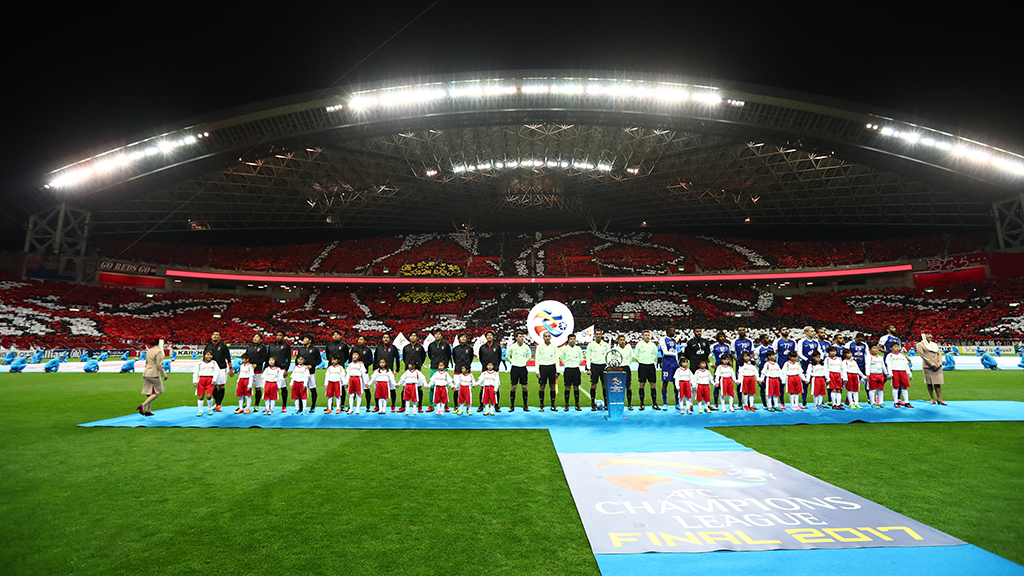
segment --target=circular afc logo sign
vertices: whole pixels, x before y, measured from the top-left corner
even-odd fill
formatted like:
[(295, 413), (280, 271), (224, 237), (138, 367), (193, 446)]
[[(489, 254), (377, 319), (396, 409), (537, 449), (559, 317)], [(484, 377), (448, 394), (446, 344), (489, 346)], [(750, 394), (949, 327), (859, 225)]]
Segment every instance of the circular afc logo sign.
[(551, 342), (557, 346), (564, 344), (570, 335), (574, 333), (574, 320), (571, 312), (565, 305), (558, 301), (548, 300), (535, 305), (527, 317), (527, 331), (532, 339), (537, 343), (543, 343), (543, 334), (546, 332), (551, 334)]

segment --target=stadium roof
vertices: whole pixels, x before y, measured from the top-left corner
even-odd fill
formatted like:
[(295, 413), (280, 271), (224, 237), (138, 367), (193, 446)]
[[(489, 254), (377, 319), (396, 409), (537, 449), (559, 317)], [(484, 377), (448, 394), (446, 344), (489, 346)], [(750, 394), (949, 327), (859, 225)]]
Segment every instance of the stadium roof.
[(587, 71), (521, 71), (395, 80), (385, 84), (334, 89), (256, 104), (195, 121), (53, 170), (32, 185), (40, 191), (11, 197), (24, 214), (65, 201), (91, 212), (92, 234), (187, 230), (359, 229), (388, 230), (450, 230), (467, 226), (479, 230), (666, 227), (722, 225), (867, 225), (992, 227), (992, 203), (1020, 194), (1024, 180), (1024, 156), (851, 103), (745, 85), (711, 83), (697, 79)]

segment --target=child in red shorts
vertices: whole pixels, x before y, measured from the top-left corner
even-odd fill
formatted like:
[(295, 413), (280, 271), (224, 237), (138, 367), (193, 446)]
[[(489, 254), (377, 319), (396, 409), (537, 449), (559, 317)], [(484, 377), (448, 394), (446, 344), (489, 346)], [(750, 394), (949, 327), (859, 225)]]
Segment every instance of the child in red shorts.
[(398, 383), (398, 387), (402, 390), (402, 398), (405, 408), (405, 413), (410, 416), (417, 412), (416, 407), (419, 401), (420, 388), (427, 386), (427, 382), (424, 376), (419, 370), (419, 366), (415, 364), (409, 364)]
[(680, 365), (676, 370), (673, 377), (676, 387), (676, 397), (681, 400), (678, 405), (680, 414), (692, 414), (693, 395), (691, 384), (693, 374), (686, 365)]
[(265, 409), (261, 412), (265, 415), (273, 415), (276, 407), (276, 402), (279, 396), (279, 383), (283, 377), (283, 369), (276, 365), (276, 358), (272, 356), (268, 358), (268, 366), (264, 370), (263, 374), (264, 388), (264, 397)]
[(815, 350), (812, 354), (805, 376), (805, 380), (810, 388), (814, 399), (815, 409), (820, 410), (825, 410), (824, 403), (824, 398), (827, 388), (827, 371), (825, 367), (822, 363), (820, 351)]
[(909, 386), (913, 376), (910, 361), (903, 352), (899, 343), (893, 342), (890, 347), (890, 354), (886, 357), (885, 362), (891, 375), (893, 389), (894, 407), (914, 408), (909, 402)]
[(455, 380), (457, 407), (456, 414), (462, 414), (465, 409), (466, 415), (472, 415), (472, 388), (476, 385), (476, 381), (470, 372), (469, 365), (463, 365), (461, 373), (455, 376)]
[(291, 394), (295, 403), (296, 415), (302, 415), (304, 412), (304, 404), (308, 397), (307, 386), (310, 374), (309, 368), (305, 363), (305, 357), (300, 355), (296, 359), (296, 364), (293, 369), (292, 376)]
[(728, 397), (729, 405), (729, 411), (734, 412), (735, 410), (734, 402), (735, 390), (735, 372), (731, 364), (732, 359), (730, 355), (726, 354), (721, 357), (715, 371), (715, 386), (721, 390), (721, 404), (720, 409), (723, 413), (726, 411), (725, 398)]
[(251, 412), (252, 394), (252, 381), (254, 373), (254, 366), (250, 362), (249, 355), (244, 352), (240, 358), (242, 362), (236, 387), (236, 396), (239, 401), (239, 407), (236, 409), (235, 414), (243, 413), (247, 414)]
[(348, 414), (360, 414), (363, 394), (363, 389), (368, 387), (368, 373), (361, 359), (359, 351), (351, 351), (351, 359), (346, 369), (346, 374), (348, 382), (348, 391), (349, 403)]
[(866, 378), (858, 365), (852, 356), (852, 351), (846, 348), (843, 352), (843, 363), (846, 376), (846, 381), (847, 401), (852, 409), (862, 409), (859, 403), (859, 398), (860, 380)]
[(213, 361), (213, 352), (208, 350), (204, 354), (203, 360), (197, 364), (194, 370), (193, 379), (196, 390), (198, 410), (197, 417), (203, 416), (203, 401), (208, 402), (207, 414), (212, 416), (214, 404), (213, 394), (214, 386), (214, 379), (218, 372), (219, 368), (217, 364)]
[(842, 397), (843, 385), (843, 381), (847, 379), (842, 358), (838, 354), (838, 349), (834, 345), (827, 348), (827, 356), (823, 363), (827, 372), (828, 388), (832, 410), (844, 410)]
[(756, 411), (755, 402), (759, 372), (757, 367), (752, 360), (752, 357), (749, 351), (744, 351), (742, 355), (743, 363), (737, 370), (737, 375), (740, 380), (741, 386), (741, 393), (744, 405), (742, 410), (749, 411)]
[(435, 406), (435, 414), (440, 415), (444, 414), (447, 410), (447, 405), (449, 401), (449, 389), (454, 383), (452, 376), (446, 371), (446, 362), (440, 361), (437, 370), (430, 378), (430, 387), (433, 391), (433, 402)]
[(710, 389), (713, 379), (711, 372), (707, 368), (707, 360), (701, 360), (698, 365), (698, 369), (693, 375), (692, 382), (696, 384), (697, 390), (696, 398), (698, 406), (698, 414), (706, 412), (710, 413), (710, 402), (711, 400)]
[(373, 376), (373, 380), (374, 396), (377, 403), (377, 413), (381, 415), (385, 414), (387, 410), (387, 403), (396, 384), (392, 371), (388, 368), (386, 358), (381, 358)]
[(780, 407), (780, 399), (782, 392), (782, 385), (783, 373), (782, 368), (776, 361), (776, 354), (774, 350), (769, 350), (766, 354), (766, 358), (761, 370), (760, 377), (760, 381), (766, 385), (766, 389), (768, 400), (768, 406), (767, 410), (772, 412), (781, 411), (785, 409)]
[(805, 376), (799, 362), (796, 350), (789, 352), (787, 361), (782, 368), (783, 375), (785, 379), (787, 390), (790, 396), (791, 411), (800, 411), (805, 409), (798, 401), (800, 396), (803, 392), (803, 384), (805, 381)]
[(341, 358), (333, 355), (331, 362), (326, 371), (325, 380), (326, 384), (327, 406), (325, 414), (331, 413), (333, 407), (335, 414), (341, 414), (343, 402), (342, 397), (342, 380), (345, 374), (345, 370), (341, 363)]

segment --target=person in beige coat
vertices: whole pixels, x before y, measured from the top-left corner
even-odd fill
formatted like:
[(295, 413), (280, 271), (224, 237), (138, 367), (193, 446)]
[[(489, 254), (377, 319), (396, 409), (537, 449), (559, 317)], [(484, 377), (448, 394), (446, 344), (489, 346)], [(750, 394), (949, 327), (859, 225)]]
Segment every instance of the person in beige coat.
[(931, 398), (931, 404), (946, 405), (942, 400), (941, 387), (944, 382), (944, 374), (942, 369), (943, 355), (939, 346), (933, 339), (930, 332), (926, 331), (922, 333), (922, 339), (917, 345), (916, 349), (918, 356), (922, 359), (924, 379)]
[(140, 414), (147, 416), (152, 416), (151, 403), (166, 390), (163, 383), (168, 377), (163, 367), (164, 359), (164, 354), (159, 344), (159, 339), (152, 338), (147, 343), (149, 347), (146, 354), (146, 363), (143, 378), (144, 383), (142, 391), (148, 397), (137, 408)]

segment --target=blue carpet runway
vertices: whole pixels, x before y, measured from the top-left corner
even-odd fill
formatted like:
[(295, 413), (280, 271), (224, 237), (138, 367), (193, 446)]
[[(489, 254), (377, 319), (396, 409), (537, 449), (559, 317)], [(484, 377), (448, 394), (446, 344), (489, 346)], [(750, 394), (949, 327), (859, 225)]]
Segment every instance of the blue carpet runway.
[[(528, 414), (520, 410), (510, 414), (507, 409), (495, 416), (484, 416), (476, 412), (469, 416), (459, 416), (453, 412), (442, 415), (427, 412), (410, 415), (389, 412), (385, 414), (364, 413), (357, 415), (313, 413), (298, 416), (290, 406), (288, 413), (269, 416), (258, 413), (234, 415), (234, 407), (226, 406), (224, 412), (197, 417), (194, 405), (158, 410), (152, 418), (134, 414), (78, 425), (86, 427), (306, 428), (373, 429), (541, 429), (597, 427), (604, 432), (611, 425), (618, 425), (625, 434), (631, 431), (646, 432), (652, 429), (698, 429), (720, 427), (811, 424), (843, 424), (850, 423), (1024, 421), (1024, 402), (994, 401), (949, 402), (947, 406), (931, 405), (924, 401), (917, 401), (914, 408), (894, 408), (833, 411), (817, 411), (812, 408), (804, 411), (768, 412), (760, 409), (756, 412), (738, 412), (682, 415), (675, 411), (657, 411), (651, 410), (627, 412), (622, 422), (609, 422), (600, 411), (540, 412), (534, 406)], [(658, 440), (645, 432), (641, 437), (633, 436), (634, 447), (649, 450), (646, 443)]]
[[(850, 423), (1024, 421), (1024, 402), (987, 401), (951, 402), (944, 407), (917, 400), (913, 409), (897, 408), (773, 413), (768, 411), (680, 415), (674, 411), (626, 412), (627, 418), (614, 422), (588, 410), (577, 412), (504, 411), (496, 416), (419, 413), (411, 416), (399, 413), (350, 415), (321, 413), (297, 415), (289, 407), (289, 413), (266, 416), (259, 413), (236, 415), (232, 407), (213, 415), (196, 416), (196, 408), (187, 406), (158, 410), (152, 418), (134, 414), (78, 425), (84, 427), (309, 428), (322, 429), (548, 429), (558, 454), (723, 451), (750, 449), (705, 428), (715, 427)], [(892, 576), (923, 574), (930, 576), (949, 576), (971, 573), (1024, 576), (1024, 567), (971, 545), (886, 548), (779, 550), (748, 552), (725, 551), (692, 553), (595, 554), (603, 576), (665, 576), (694, 572), (703, 574), (748, 576), (766, 573), (785, 573), (789, 576), (801, 576), (814, 574)]]

